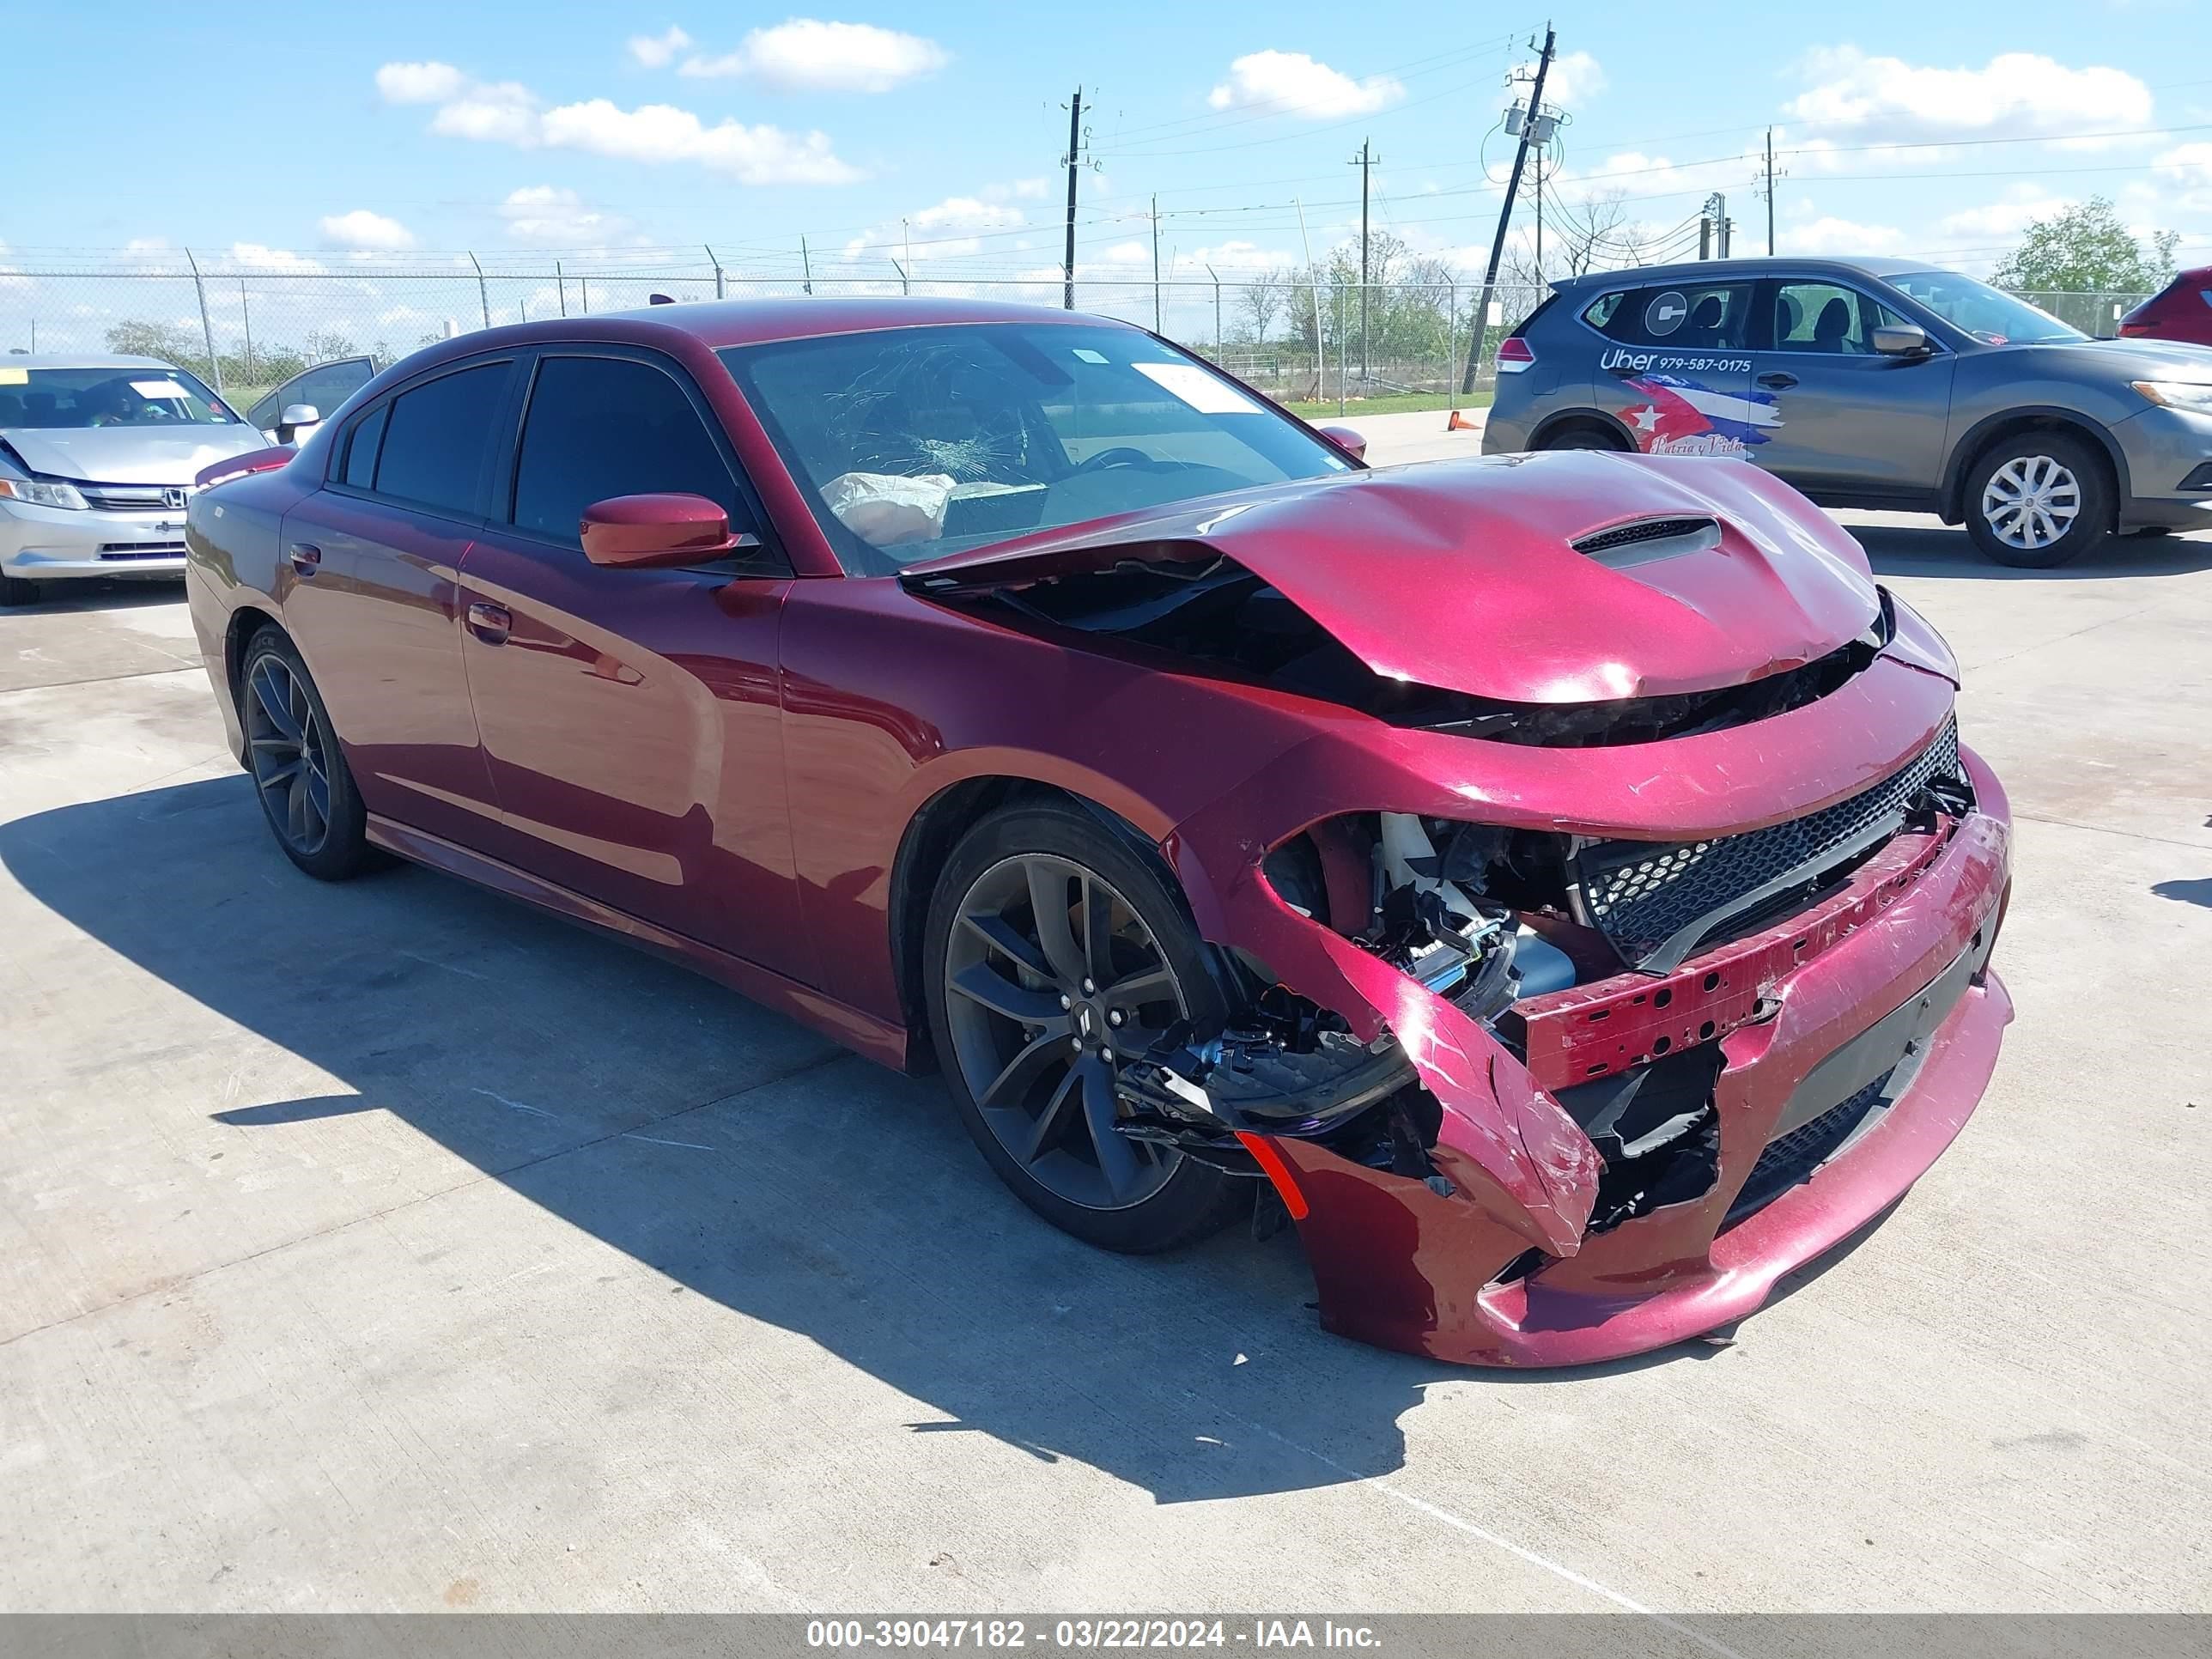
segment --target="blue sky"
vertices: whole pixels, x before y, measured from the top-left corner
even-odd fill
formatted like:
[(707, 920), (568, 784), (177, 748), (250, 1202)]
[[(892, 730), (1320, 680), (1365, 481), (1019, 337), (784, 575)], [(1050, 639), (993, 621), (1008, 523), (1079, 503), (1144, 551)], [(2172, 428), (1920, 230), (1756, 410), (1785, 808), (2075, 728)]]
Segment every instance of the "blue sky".
[[(732, 269), (795, 275), (802, 234), (818, 263), (882, 275), (893, 257), (938, 277), (1039, 272), (1058, 263), (1067, 93), (1085, 86), (1098, 172), (1085, 177), (1080, 257), (1091, 271), (1150, 273), (1151, 196), (1158, 192), (1162, 246), (1185, 274), (1208, 262), (1227, 275), (1299, 258), (1298, 201), (1316, 253), (1357, 228), (1357, 146), (1373, 138), (1376, 221), (1422, 252), (1479, 267), (1510, 149), (1496, 122), (1543, 10), (1283, 0), (1261, 9), (1125, 3), (1103, 9), (1001, 5), (745, 7), (540, 1), (528, 7), (381, 3), (207, 9), (120, 3), (10, 9), (9, 186), (0, 204), (0, 266), (191, 247), (213, 259), (440, 263), (469, 247), (507, 260), (712, 244)], [(1753, 156), (1770, 121), (1784, 156), (1775, 219), (1784, 250), (1917, 252), (1985, 269), (2033, 216), (2094, 191), (2112, 196), (2141, 229), (2178, 229), (2200, 264), (2212, 258), (2212, 10), (2198, 0), (1912, 5), (1865, 0), (1850, 7), (1767, 7), (1557, 6), (1567, 125), (1558, 192), (1618, 191), (1633, 235), (1674, 236), (1711, 189), (1728, 193), (1741, 251), (1765, 246)]]

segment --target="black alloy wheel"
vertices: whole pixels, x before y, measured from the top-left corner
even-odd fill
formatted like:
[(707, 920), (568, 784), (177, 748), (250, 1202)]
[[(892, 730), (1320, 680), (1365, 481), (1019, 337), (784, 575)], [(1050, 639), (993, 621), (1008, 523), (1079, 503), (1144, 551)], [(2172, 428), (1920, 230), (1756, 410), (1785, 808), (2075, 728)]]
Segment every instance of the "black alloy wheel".
[(932, 909), (930, 1011), (938, 1050), (973, 1139), (1015, 1192), (1056, 1224), (1094, 1243), (1130, 1252), (1167, 1249), (1210, 1230), (1249, 1188), (1214, 1167), (1119, 1130), (1115, 1085), (1121, 1067), (1148, 1053), (1173, 1024), (1211, 1009), (1216, 996), (1185, 908), (1164, 879), (1103, 826), (1076, 811), (1053, 805), (1004, 811), (976, 828), (955, 854)]
[(240, 712), (246, 740), (246, 762), (269, 824), (288, 857), (306, 872), (324, 879), (340, 879), (355, 872), (367, 859), (365, 815), (319, 694), (289, 642), (273, 629), (264, 629), (250, 646), (241, 675)]

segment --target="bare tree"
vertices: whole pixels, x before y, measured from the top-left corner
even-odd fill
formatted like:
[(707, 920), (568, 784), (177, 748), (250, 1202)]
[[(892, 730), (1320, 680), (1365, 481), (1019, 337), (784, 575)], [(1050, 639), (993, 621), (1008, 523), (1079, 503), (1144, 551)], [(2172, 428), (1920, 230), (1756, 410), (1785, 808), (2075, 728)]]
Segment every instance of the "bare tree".
[(1267, 344), (1268, 331), (1282, 308), (1289, 291), (1287, 273), (1273, 270), (1259, 274), (1239, 287), (1236, 300), (1236, 313), (1240, 325), (1249, 329), (1252, 343)]
[(1590, 194), (1578, 201), (1561, 200), (1555, 208), (1556, 240), (1567, 276), (1582, 276), (1593, 270), (1644, 263), (1651, 240), (1628, 220), (1624, 191), (1618, 187)]

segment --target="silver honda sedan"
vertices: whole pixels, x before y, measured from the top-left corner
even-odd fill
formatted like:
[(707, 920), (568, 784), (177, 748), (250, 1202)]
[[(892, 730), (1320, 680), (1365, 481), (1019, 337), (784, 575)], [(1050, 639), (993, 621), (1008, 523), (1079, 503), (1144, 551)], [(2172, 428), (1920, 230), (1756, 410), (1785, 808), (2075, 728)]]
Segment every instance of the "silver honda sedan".
[(185, 506), (197, 473), (214, 463), (270, 444), (270, 435), (244, 420), (195, 376), (155, 359), (124, 356), (11, 356), (0, 357), (0, 605), (32, 603), (41, 582), (95, 577), (181, 576), (185, 565)]

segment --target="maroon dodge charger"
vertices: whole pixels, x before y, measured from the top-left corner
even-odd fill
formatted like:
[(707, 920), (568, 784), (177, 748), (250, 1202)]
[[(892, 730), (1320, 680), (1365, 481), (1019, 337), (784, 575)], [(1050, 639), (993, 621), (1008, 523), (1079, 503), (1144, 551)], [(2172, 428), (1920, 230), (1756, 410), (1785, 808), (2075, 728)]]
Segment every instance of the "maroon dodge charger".
[(695, 305), (490, 330), (429, 347), (365, 386), (301, 447), (227, 463), (189, 507), (191, 612), (229, 735), (284, 854), (310, 876), (343, 879), (386, 852), (477, 881), (664, 952), (893, 1066), (941, 1069), (968, 1132), (1015, 1194), (1060, 1228), (1120, 1251), (1171, 1249), (1243, 1212), (1298, 1228), (1328, 1328), (1375, 1343), (1480, 1364), (1571, 1364), (1655, 1348), (1750, 1312), (1778, 1279), (1884, 1210), (1958, 1133), (1990, 1078), (2010, 1005), (1989, 963), (2009, 893), (2006, 797), (1954, 727), (1955, 659), (1929, 625), (1875, 583), (1856, 542), (1789, 487), (1736, 460), (1571, 452), (1368, 469), (1353, 434), (1318, 433), (1151, 333), (1080, 314), (931, 301), (786, 301)]

